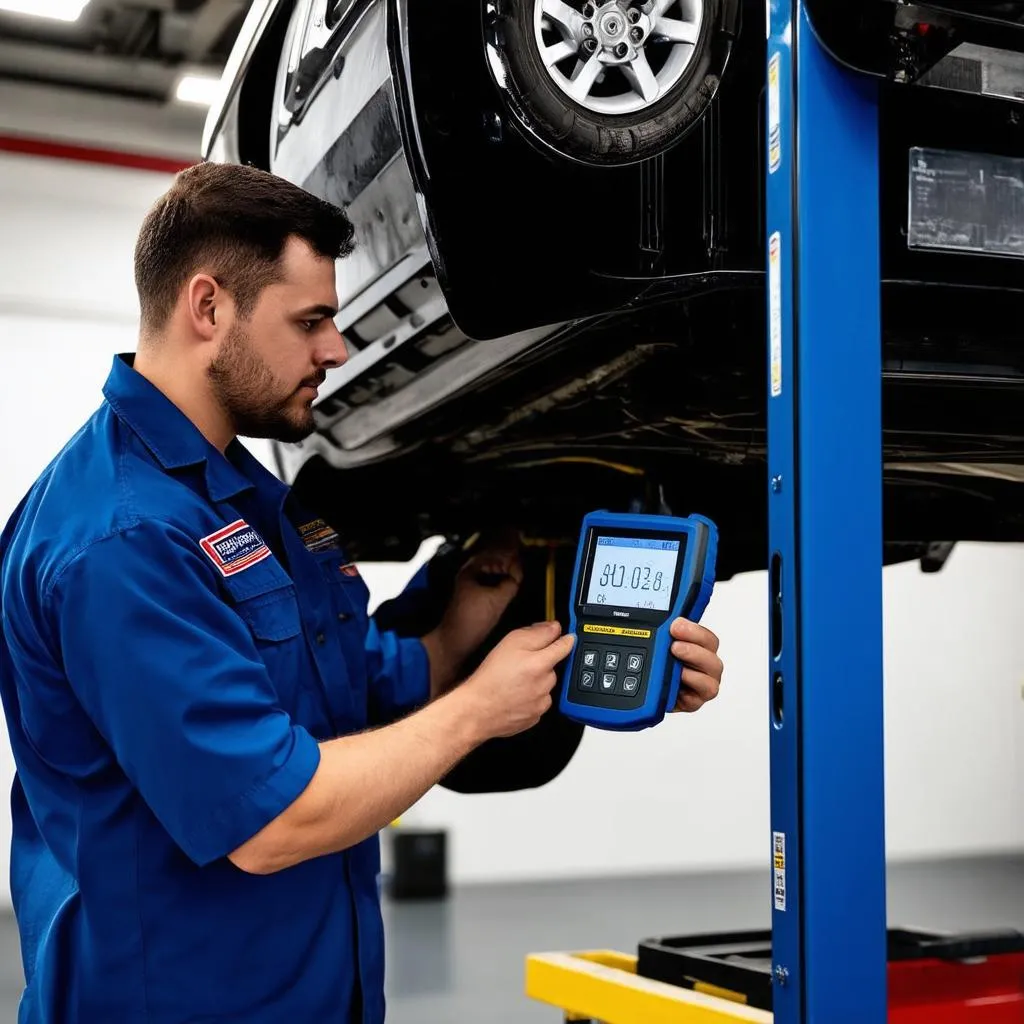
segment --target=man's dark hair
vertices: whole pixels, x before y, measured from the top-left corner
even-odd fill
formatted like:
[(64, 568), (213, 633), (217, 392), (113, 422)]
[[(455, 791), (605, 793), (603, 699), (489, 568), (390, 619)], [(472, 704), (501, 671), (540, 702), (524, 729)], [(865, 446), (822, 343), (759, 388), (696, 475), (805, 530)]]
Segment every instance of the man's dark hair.
[(294, 235), (306, 241), (321, 257), (337, 259), (349, 254), (353, 245), (353, 226), (343, 211), (284, 179), (249, 166), (203, 162), (180, 172), (167, 192), (152, 207), (142, 223), (135, 250), (135, 277), (144, 329), (154, 330), (166, 325), (182, 287), (193, 274), (205, 270), (233, 295), (242, 317), (250, 315), (265, 287), (280, 279), (280, 260), (287, 240)]

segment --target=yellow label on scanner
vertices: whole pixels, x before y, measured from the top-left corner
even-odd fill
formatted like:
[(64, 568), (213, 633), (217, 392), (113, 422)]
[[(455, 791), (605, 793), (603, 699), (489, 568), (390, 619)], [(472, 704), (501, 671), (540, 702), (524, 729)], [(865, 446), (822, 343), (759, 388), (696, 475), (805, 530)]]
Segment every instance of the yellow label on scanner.
[(595, 633), (600, 634), (632, 637), (648, 639), (652, 636), (652, 630), (624, 627), (619, 627), (603, 625), (585, 624), (582, 629), (586, 633)]

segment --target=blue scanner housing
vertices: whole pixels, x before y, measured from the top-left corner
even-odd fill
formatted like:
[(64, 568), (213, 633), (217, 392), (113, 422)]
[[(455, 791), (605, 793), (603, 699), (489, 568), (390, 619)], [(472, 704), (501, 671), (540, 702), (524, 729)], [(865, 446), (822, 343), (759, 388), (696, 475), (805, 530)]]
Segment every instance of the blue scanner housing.
[(636, 731), (656, 725), (677, 702), (682, 666), (671, 654), (670, 623), (681, 616), (699, 622), (713, 593), (718, 541), (717, 526), (704, 516), (676, 517), (596, 511), (583, 519), (570, 594), (569, 632), (576, 635), (576, 643), (564, 667), (559, 700), (560, 712), (574, 721), (607, 730)]

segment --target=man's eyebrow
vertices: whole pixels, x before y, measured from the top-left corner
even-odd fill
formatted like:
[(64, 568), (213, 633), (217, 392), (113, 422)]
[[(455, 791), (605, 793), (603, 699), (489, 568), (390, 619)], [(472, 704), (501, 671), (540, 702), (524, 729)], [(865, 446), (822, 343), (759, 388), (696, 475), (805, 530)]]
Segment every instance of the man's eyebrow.
[(320, 316), (324, 318), (334, 318), (338, 313), (338, 309), (330, 305), (324, 304), (312, 306), (299, 311), (297, 315), (301, 318)]

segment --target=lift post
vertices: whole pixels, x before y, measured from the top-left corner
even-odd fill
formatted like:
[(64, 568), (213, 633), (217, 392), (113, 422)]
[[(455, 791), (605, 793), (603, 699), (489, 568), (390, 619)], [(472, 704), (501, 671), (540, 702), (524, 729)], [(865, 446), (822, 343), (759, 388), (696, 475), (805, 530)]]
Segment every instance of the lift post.
[(886, 902), (883, 745), (881, 337), (878, 118), (878, 84), (841, 67), (824, 49), (813, 31), (804, 0), (771, 0), (768, 53), (767, 187), (769, 512), (771, 631), (771, 759), (773, 1010), (777, 1024), (882, 1024), (886, 1019)]
[(769, 546), (771, 823), (772, 949), (772, 1013), (745, 1006), (739, 993), (668, 985), (637, 976), (637, 957), (608, 951), (538, 954), (527, 958), (526, 994), (564, 1010), (566, 1020), (629, 1024), (773, 1021), (777, 1024), (884, 1024), (887, 1018), (887, 942), (884, 774), (883, 756), (881, 318), (878, 83), (839, 66), (814, 34), (804, 0), (768, 0), (766, 190)]

